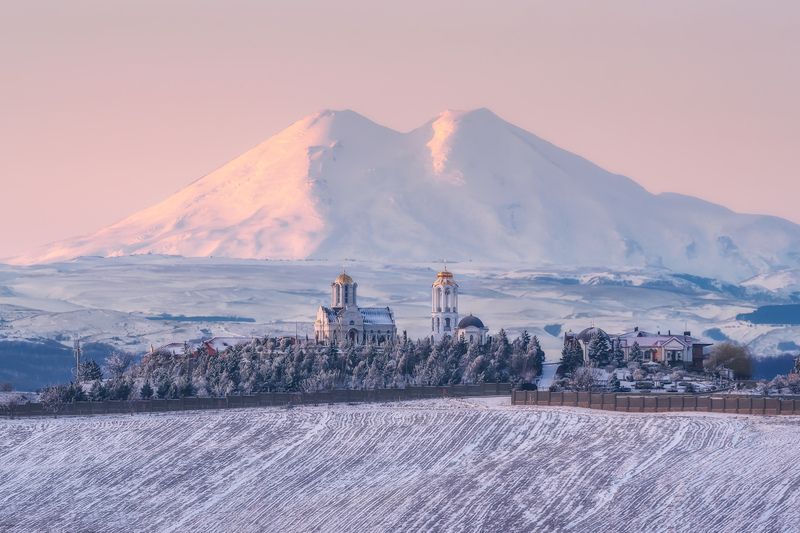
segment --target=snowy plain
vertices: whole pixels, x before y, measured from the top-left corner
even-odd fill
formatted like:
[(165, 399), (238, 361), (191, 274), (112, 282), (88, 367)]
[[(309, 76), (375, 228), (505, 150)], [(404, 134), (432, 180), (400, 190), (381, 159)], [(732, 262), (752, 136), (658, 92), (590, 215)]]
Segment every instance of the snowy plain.
[[(73, 338), (110, 344), (140, 354), (153, 346), (217, 336), (307, 335), (313, 339), (313, 322), (318, 305), (328, 305), (331, 282), (341, 270), (343, 263), (330, 261), (273, 261), (143, 255), (114, 258), (83, 258), (69, 262), (30, 266), (0, 265), (0, 340), (56, 339), (71, 348)], [(736, 319), (737, 314), (754, 310), (760, 304), (786, 302), (786, 295), (757, 287), (745, 288), (651, 268), (608, 271), (597, 269), (534, 269), (521, 264), (495, 264), (449, 263), (461, 288), (460, 313), (479, 316), (495, 334), (502, 326), (513, 336), (525, 329), (539, 336), (551, 362), (559, 358), (563, 332), (582, 330), (593, 323), (613, 334), (631, 330), (635, 325), (649, 331), (678, 332), (687, 327), (699, 338), (708, 330), (751, 345), (757, 354), (766, 356), (780, 354), (779, 343), (800, 341), (800, 328), (750, 324)], [(430, 322), (430, 286), (442, 264), (350, 261), (346, 267), (359, 284), (359, 305), (392, 307), (400, 331), (406, 331), (412, 339), (427, 335)]]
[(696, 414), (636, 414), (599, 412), (577, 409), (510, 406), (507, 398), (434, 400), (384, 404), (255, 409), (198, 413), (2, 421), (0, 434), (0, 531), (80, 530), (127, 531), (462, 531), (798, 531), (800, 418)]

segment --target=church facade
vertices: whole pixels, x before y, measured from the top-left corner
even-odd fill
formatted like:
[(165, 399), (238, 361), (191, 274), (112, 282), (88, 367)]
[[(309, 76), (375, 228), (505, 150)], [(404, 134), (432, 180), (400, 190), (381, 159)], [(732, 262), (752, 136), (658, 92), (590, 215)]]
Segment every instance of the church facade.
[(342, 272), (331, 284), (331, 307), (319, 306), (314, 326), (316, 343), (335, 345), (342, 343), (353, 345), (359, 345), (371, 343), (377, 344), (392, 343), (397, 339), (397, 328), (392, 310), (388, 307), (358, 307), (357, 302), (357, 293), (358, 285), (348, 273)]
[(432, 283), (431, 302), (431, 330), (430, 337), (432, 342), (437, 342), (446, 337), (451, 337), (463, 340), (467, 342), (483, 344), (488, 340), (488, 329), (479, 318), (470, 314), (464, 317), (459, 321), (458, 303), (459, 291), (459, 286), (452, 273), (445, 269), (437, 274), (436, 280)]

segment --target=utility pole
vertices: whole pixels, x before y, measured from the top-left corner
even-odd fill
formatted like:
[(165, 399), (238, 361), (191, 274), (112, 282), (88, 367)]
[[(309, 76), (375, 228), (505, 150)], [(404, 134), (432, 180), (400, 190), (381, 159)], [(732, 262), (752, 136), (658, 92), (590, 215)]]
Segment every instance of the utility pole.
[(73, 351), (75, 358), (75, 379), (76, 383), (80, 383), (80, 363), (81, 353), (80, 340), (75, 338)]

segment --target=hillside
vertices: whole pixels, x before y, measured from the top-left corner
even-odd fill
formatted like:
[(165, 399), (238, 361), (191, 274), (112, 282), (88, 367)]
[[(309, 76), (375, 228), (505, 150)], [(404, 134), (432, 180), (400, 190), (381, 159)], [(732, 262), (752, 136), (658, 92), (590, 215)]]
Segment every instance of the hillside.
[(484, 108), (468, 112), (446, 111), (411, 132), (401, 133), (379, 125), (352, 111), (323, 111), (300, 120), (234, 160), (159, 203), (93, 234), (44, 247), (14, 260), (21, 263), (57, 261), (85, 255), (113, 256), (145, 253), (246, 258), (408, 261), (458, 260), (564, 266), (657, 267), (735, 281), (800, 264), (796, 250), (800, 245), (800, 226), (772, 217), (736, 214), (720, 206), (677, 194), (653, 195), (627, 177), (612, 174), (509, 123)]
[(800, 433), (798, 420), (738, 416), (617, 414), (553, 408), (512, 408), (501, 399), (441, 400), (379, 405), (331, 406), (138, 416), (4, 421), (0, 428), (0, 531), (70, 530), (247, 531), (422, 531), (526, 531), (568, 529), (579, 531), (786, 531), (795, 529), (800, 494), (794, 489), (792, 474), (800, 456), (796, 443)]

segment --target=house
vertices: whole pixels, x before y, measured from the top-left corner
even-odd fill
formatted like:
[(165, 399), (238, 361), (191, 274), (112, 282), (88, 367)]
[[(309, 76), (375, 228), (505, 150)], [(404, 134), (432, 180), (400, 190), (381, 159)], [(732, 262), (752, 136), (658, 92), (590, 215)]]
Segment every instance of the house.
[(685, 331), (681, 334), (673, 334), (669, 330), (665, 335), (659, 331), (655, 333), (643, 331), (636, 326), (633, 331), (616, 336), (626, 361), (637, 360), (641, 362), (655, 362), (670, 366), (676, 366), (680, 365), (702, 371), (703, 365), (705, 348), (712, 345), (691, 336), (691, 331)]
[(611, 335), (599, 328), (593, 326), (578, 333), (568, 332), (564, 335), (564, 347), (579, 347), (583, 352), (585, 365), (590, 365), (589, 348), (593, 340), (600, 336), (605, 336), (612, 351), (622, 351), (624, 362), (633, 361), (645, 363), (652, 362), (669, 366), (682, 366), (696, 370), (702, 370), (705, 353), (705, 348), (711, 345), (691, 336), (690, 331), (685, 331), (681, 334), (672, 334), (670, 330), (664, 335), (660, 331), (653, 333), (641, 330), (636, 326), (633, 331), (617, 335)]

